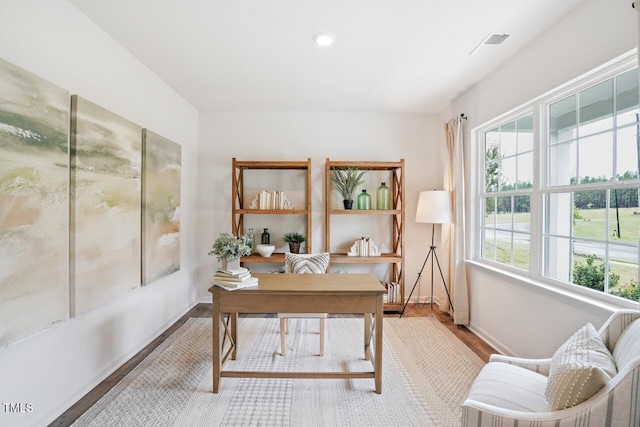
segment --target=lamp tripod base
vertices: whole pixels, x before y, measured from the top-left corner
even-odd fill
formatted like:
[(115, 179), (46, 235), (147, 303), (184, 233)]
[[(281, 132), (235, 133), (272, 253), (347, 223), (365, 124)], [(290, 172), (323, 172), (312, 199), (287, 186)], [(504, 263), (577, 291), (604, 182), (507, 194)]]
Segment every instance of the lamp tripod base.
[[(433, 310), (434, 288), (434, 260), (437, 265), (442, 281), (445, 290), (448, 298), (450, 308), (452, 313), (454, 312), (454, 307), (446, 283), (437, 254), (435, 245), (434, 244), (434, 232), (435, 224), (432, 227), (432, 243), (429, 251), (418, 274), (417, 278), (409, 295), (409, 296), (404, 304), (400, 314), (400, 318), (402, 317), (416, 287), (420, 281), (422, 273), (430, 257), (431, 257), (431, 287), (430, 306)], [(423, 308), (426, 304), (426, 300), (422, 305)], [(419, 304), (419, 297), (415, 304)]]

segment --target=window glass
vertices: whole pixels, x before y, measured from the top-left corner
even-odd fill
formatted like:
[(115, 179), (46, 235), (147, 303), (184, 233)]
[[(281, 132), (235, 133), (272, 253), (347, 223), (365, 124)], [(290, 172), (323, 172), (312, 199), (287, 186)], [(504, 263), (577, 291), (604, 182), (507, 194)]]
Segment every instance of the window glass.
[(584, 138), (579, 140), (579, 164), (580, 182), (585, 183), (600, 182), (612, 180), (613, 176), (613, 132), (606, 132), (606, 133)]
[(490, 228), (495, 228), (496, 222), (496, 201), (494, 197), (483, 198), (484, 202), (485, 208), (484, 226)]
[(638, 69), (633, 69), (622, 74), (616, 77), (616, 103), (617, 125), (621, 126), (632, 123), (636, 123), (639, 121), (638, 116), (638, 98), (639, 94), (638, 83)]
[(497, 230), (495, 233), (496, 239), (496, 261), (504, 264), (511, 265), (512, 253), (512, 232), (501, 231)]
[(517, 157), (510, 157), (502, 159), (501, 172), (499, 178), (500, 190), (507, 191), (516, 189), (517, 177)]
[(530, 260), (530, 239), (529, 234), (514, 233), (513, 248), (513, 266), (520, 269), (525, 270), (529, 270)]
[(587, 242), (576, 240), (573, 244), (574, 257), (572, 277), (572, 283), (588, 288), (604, 292), (607, 285), (606, 275), (605, 255), (606, 245), (591, 242)]
[(638, 199), (640, 188), (636, 187), (628, 188), (614, 189), (610, 190), (610, 205), (608, 213), (609, 221), (609, 231), (610, 239), (622, 243), (637, 244), (640, 231), (640, 208), (638, 203)]
[(550, 186), (558, 186), (576, 184), (577, 162), (577, 141), (570, 141), (563, 143), (549, 146), (548, 169), (548, 181)]
[(569, 282), (572, 268), (571, 267), (571, 261), (572, 257), (571, 248), (571, 239), (565, 238), (546, 236), (544, 242), (545, 247), (544, 250), (544, 272), (546, 276), (564, 282)]
[(596, 191), (583, 191), (574, 193), (574, 214), (573, 218), (574, 224), (574, 230), (573, 235), (577, 237), (596, 239), (605, 239), (607, 231), (606, 204), (606, 191), (602, 190)]
[(545, 208), (545, 233), (552, 235), (567, 236), (571, 236), (572, 224), (577, 214), (573, 206), (571, 198), (571, 193), (552, 193), (546, 195)]
[(495, 260), (496, 254), (495, 245), (496, 247), (495, 238), (495, 230), (491, 229), (485, 229), (484, 232), (483, 238), (482, 257), (491, 260)]
[(517, 120), (517, 128), (518, 132), (517, 139), (518, 153), (522, 153), (533, 150), (533, 116), (529, 115), (529, 116), (524, 117)]
[(528, 153), (524, 154), (517, 157), (517, 189), (529, 189), (533, 187), (533, 152)]
[(500, 127), (500, 155), (504, 157), (516, 155), (517, 151), (517, 144), (516, 121), (504, 125)]
[(618, 130), (616, 140), (617, 144), (616, 163), (616, 176), (618, 180), (629, 180), (638, 178), (638, 172), (640, 165), (640, 154), (638, 151), (639, 138), (637, 126), (628, 126)]
[(576, 95), (573, 95), (562, 100), (550, 105), (549, 110), (549, 131), (550, 143), (554, 143), (564, 141), (575, 138), (577, 129)]
[(594, 133), (612, 129), (613, 125), (613, 79), (609, 79), (579, 93), (579, 136), (583, 137)]
[(608, 275), (608, 283), (607, 290), (610, 294), (636, 301), (640, 300), (640, 293), (638, 289), (638, 266), (637, 247), (632, 247), (615, 244), (610, 246), (609, 250)]
[(496, 197), (497, 203), (496, 207), (497, 212), (496, 217), (496, 227), (503, 230), (512, 230), (512, 211), (511, 202), (512, 198), (509, 196), (505, 197)]

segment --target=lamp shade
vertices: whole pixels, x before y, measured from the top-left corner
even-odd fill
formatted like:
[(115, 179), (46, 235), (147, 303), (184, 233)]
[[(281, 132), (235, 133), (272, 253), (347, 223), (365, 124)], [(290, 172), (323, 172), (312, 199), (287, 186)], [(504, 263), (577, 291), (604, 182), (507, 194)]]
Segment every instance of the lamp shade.
[(452, 223), (453, 221), (452, 215), (451, 192), (447, 191), (442, 191), (435, 190), (431, 191), (423, 191), (419, 193), (419, 198), (417, 208), (415, 221), (421, 223), (441, 224)]

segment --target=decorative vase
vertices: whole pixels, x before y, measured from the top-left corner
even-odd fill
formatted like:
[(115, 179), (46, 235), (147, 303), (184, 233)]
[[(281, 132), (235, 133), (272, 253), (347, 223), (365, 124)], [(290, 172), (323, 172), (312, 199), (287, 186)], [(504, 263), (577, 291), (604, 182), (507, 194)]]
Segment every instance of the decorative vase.
[(270, 235), (268, 232), (268, 228), (264, 228), (263, 230), (264, 230), (262, 234), (261, 235), (261, 244), (270, 244)]
[(255, 235), (254, 230), (253, 228), (249, 228), (248, 231), (249, 237), (250, 235), (251, 240), (249, 243), (250, 246), (253, 254), (255, 251), (255, 244), (254, 239), (255, 241)]
[(391, 209), (391, 200), (390, 189), (385, 184), (385, 182), (382, 182), (380, 188), (379, 186), (376, 192), (376, 208), (379, 210), (387, 210)]
[(351, 199), (344, 199), (343, 202), (344, 208), (347, 210), (351, 210), (353, 205), (353, 200)]
[(366, 189), (363, 189), (361, 194), (358, 196), (357, 200), (357, 204), (358, 210), (370, 210), (371, 208), (371, 199), (370, 195), (366, 192)]
[(299, 254), (300, 252), (300, 248), (301, 244), (299, 243), (289, 243), (290, 252), (295, 254)]
[(221, 264), (222, 262), (222, 269), (228, 271), (232, 270), (236, 270), (240, 268), (240, 260), (241, 259), (238, 258), (231, 260), (222, 259)]

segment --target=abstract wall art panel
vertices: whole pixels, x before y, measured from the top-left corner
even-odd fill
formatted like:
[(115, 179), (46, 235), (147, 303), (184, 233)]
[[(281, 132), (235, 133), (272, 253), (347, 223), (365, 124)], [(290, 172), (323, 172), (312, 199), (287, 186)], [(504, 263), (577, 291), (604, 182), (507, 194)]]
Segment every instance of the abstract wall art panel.
[(180, 205), (181, 145), (143, 128), (143, 187), (142, 270), (143, 284), (149, 284), (180, 269)]
[(68, 92), (4, 60), (0, 60), (0, 347), (40, 331), (55, 323), (66, 320), (68, 316), (68, 154), (69, 98)]
[(141, 127), (74, 94), (71, 105), (71, 158), (70, 261), (71, 315), (76, 316), (126, 293), (140, 286), (141, 278)]

